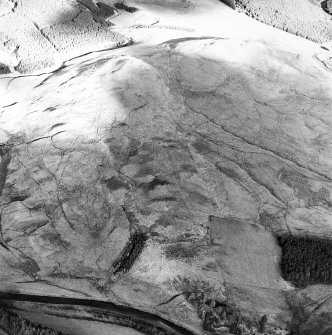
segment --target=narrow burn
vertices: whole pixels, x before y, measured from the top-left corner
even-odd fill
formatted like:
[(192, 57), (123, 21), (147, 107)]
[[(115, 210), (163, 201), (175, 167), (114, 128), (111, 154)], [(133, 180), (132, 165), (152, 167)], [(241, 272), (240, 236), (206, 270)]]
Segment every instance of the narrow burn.
[(168, 202), (177, 201), (177, 198), (172, 196), (165, 196), (161, 197), (155, 198), (150, 201), (154, 202)]
[(322, 239), (306, 237), (296, 237), (288, 235), (285, 235), (278, 238), (279, 244), (282, 250), (282, 255), (280, 265), (282, 275), (286, 281), (293, 282), (295, 286), (300, 288), (315, 284), (332, 284), (332, 241), (326, 239)]
[(139, 257), (142, 252), (146, 242), (147, 236), (143, 233), (138, 231), (133, 233), (118, 259), (115, 260), (113, 264), (113, 273), (116, 274), (125, 273), (129, 271), (138, 257)]

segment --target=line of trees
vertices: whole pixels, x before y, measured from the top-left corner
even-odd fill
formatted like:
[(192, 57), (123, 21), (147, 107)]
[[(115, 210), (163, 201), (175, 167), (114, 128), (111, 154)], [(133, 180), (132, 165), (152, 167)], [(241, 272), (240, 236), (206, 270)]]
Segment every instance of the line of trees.
[(130, 238), (124, 249), (119, 257), (113, 264), (113, 273), (116, 274), (128, 272), (137, 258), (138, 258), (144, 248), (147, 237), (144, 233), (138, 231), (133, 233)]

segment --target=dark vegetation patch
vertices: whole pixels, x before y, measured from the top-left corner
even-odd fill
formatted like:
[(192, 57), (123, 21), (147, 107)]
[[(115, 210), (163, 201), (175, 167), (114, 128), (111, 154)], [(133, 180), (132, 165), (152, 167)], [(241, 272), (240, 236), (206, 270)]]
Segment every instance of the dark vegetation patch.
[(141, 145), (141, 141), (140, 141), (136, 139), (131, 139), (129, 143), (129, 149), (128, 158), (129, 158), (136, 155), (138, 151), (139, 150)]
[(128, 124), (124, 122), (121, 122), (117, 125), (120, 127), (126, 127)]
[(165, 254), (167, 258), (172, 259), (190, 259), (198, 256), (202, 249), (202, 246), (185, 243), (179, 243), (171, 244), (165, 247)]
[(207, 141), (201, 140), (197, 140), (197, 141), (192, 144), (192, 145), (197, 152), (201, 154), (208, 154), (212, 152), (213, 151), (210, 146), (210, 145)]
[(214, 272), (218, 271), (218, 266), (216, 262), (214, 261), (210, 261), (212, 262), (209, 262), (203, 266), (202, 267), (203, 270), (206, 271), (214, 271)]
[(218, 164), (216, 164), (216, 166), (218, 170), (219, 171), (226, 176), (232, 179), (238, 179), (239, 176), (238, 175), (235, 171), (229, 168), (224, 167)]
[(213, 287), (211, 287), (209, 283), (202, 280), (195, 280), (184, 277), (185, 278), (179, 277), (173, 281), (173, 286), (183, 293), (185, 298), (190, 304), (196, 308), (198, 316), (202, 321), (202, 327), (206, 333), (211, 334), (256, 334), (256, 330), (264, 334), (266, 326), (267, 320), (266, 314), (262, 316), (252, 319), (243, 315), (233, 302), (229, 299), (221, 300), (215, 297), (216, 295)]
[(10, 148), (9, 147), (4, 145), (0, 145), (0, 190), (0, 195), (1, 197), (4, 186), (5, 185), (8, 172), (8, 166), (10, 162), (11, 158), (10, 152)]
[(132, 162), (136, 162), (139, 166), (140, 164), (144, 165), (147, 164), (147, 165), (154, 161), (155, 159), (154, 152), (153, 154), (152, 149), (150, 152), (141, 150), (143, 151), (140, 151), (138, 157)]
[(138, 219), (136, 218), (134, 213), (128, 209), (126, 209), (123, 205), (122, 207), (124, 212), (129, 223), (131, 227), (134, 227), (138, 225), (139, 223)]
[(2, 63), (0, 63), (0, 75), (5, 74), (7, 74), (11, 73), (11, 72), (8, 66)]
[(220, 0), (220, 1), (233, 9), (236, 9), (235, 2), (235, 0)]
[(105, 179), (104, 181), (109, 189), (111, 190), (109, 191), (115, 191), (122, 188), (127, 189), (129, 189), (129, 186), (124, 181), (117, 177), (113, 177), (109, 179)]
[(69, 249), (70, 247), (70, 243), (62, 239), (60, 234), (53, 232), (47, 232), (39, 236), (41, 237), (41, 238), (49, 243), (63, 247), (65, 249)]
[(153, 173), (153, 168), (150, 166), (139, 166), (140, 169), (139, 170), (136, 174), (135, 177), (142, 177), (148, 175), (152, 175)]
[(331, 15), (332, 15), (332, 0), (326, 0), (321, 3), (321, 7), (322, 7), (324, 11)]
[(174, 216), (169, 214), (165, 214), (160, 217), (160, 218), (156, 220), (154, 225), (151, 227), (156, 227), (160, 226), (165, 228), (174, 224)]
[(169, 144), (165, 145), (165, 147), (173, 149), (177, 149), (178, 147), (178, 145), (176, 144)]
[(209, 204), (213, 202), (212, 199), (211, 199), (207, 197), (203, 194), (195, 190), (189, 189), (190, 188), (185, 188), (186, 191), (188, 196), (192, 202), (196, 203), (200, 205), (207, 204)]
[(280, 265), (282, 274), (285, 280), (293, 282), (298, 287), (306, 287), (307, 285), (318, 284), (332, 284), (332, 241), (323, 239), (304, 237), (295, 237), (287, 235), (279, 237), (278, 240), (282, 250), (282, 256)]
[(266, 330), (267, 316), (265, 315), (251, 319), (241, 314), (240, 310), (232, 303), (227, 302), (222, 302), (213, 299), (207, 300), (203, 302), (197, 301), (195, 294), (190, 294), (187, 300), (197, 307), (198, 316), (203, 320), (202, 328), (209, 334), (220, 334), (219, 331), (223, 331), (226, 334), (234, 334), (238, 335), (243, 334), (257, 334), (257, 332), (264, 334)]
[(328, 294), (326, 298), (312, 300), (309, 294), (304, 290), (288, 290), (285, 294), (285, 298), (293, 313), (292, 317), (288, 325), (289, 335), (332, 335), (332, 316), (328, 305), (329, 303)]
[(99, 9), (98, 14), (103, 16), (108, 17), (114, 15), (114, 9), (106, 4), (105, 4), (102, 2), (97, 2), (96, 4)]
[(120, 10), (124, 10), (130, 13), (133, 13), (138, 11), (139, 9), (135, 7), (131, 7), (124, 4), (125, 3), (118, 2), (114, 4), (115, 8), (119, 9)]
[(17, 193), (19, 194), (11, 194), (10, 197), (10, 202), (14, 202), (18, 201), (20, 202), (25, 200), (30, 196), (26, 194), (21, 194)]
[(51, 106), (51, 107), (46, 108), (43, 112), (53, 111), (56, 110), (56, 107)]
[(176, 197), (172, 196), (165, 196), (161, 197), (155, 198), (150, 201), (154, 202), (163, 202), (176, 201), (177, 199)]
[(196, 173), (198, 172), (195, 166), (188, 164), (182, 164), (181, 166), (181, 170), (184, 170), (182, 171), (192, 173)]
[(127, 272), (130, 270), (134, 263), (141, 253), (145, 245), (147, 238), (146, 234), (139, 231), (133, 233), (118, 259), (114, 261), (113, 266), (113, 274), (122, 274)]
[(57, 123), (53, 125), (49, 130), (50, 131), (58, 127), (60, 127), (66, 124), (64, 123)]
[(29, 275), (35, 277), (36, 275), (40, 270), (40, 269), (37, 262), (31, 258), (27, 257), (29, 256), (21, 255), (22, 259), (16, 263), (16, 267), (19, 269), (20, 269)]
[[(167, 143), (179, 144), (179, 141), (175, 139), (170, 138), (170, 139), (161, 138), (161, 141)], [(156, 137), (157, 139), (159, 138), (157, 137)]]
[(99, 2), (95, 3), (91, 0), (77, 0), (77, 2), (89, 10), (93, 14), (97, 17), (101, 17), (106, 18), (111, 16), (114, 15), (115, 11), (112, 7), (102, 2)]
[[(38, 325), (36, 325), (29, 321), (22, 318), (15, 313), (4, 308), (5, 307), (0, 307), (0, 326), (6, 329), (8, 334), (21, 334), (23, 335), (28, 334), (59, 335), (63, 335), (63, 333)], [(1, 328), (0, 331), (1, 334)]]
[(277, 230), (280, 226), (280, 225), (277, 218), (274, 214), (270, 214), (264, 211), (259, 215), (259, 222), (265, 229), (266, 230), (272, 231), (272, 232)]
[[(92, 64), (81, 64), (78, 70), (78, 71), (79, 72), (69, 79), (65, 81), (60, 85), (62, 85), (69, 82), (70, 80), (79, 76), (89, 76), (93, 73), (98, 69), (102, 67), (102, 66), (110, 60), (106, 59), (102, 59), (97, 61)], [(98, 15), (99, 10), (97, 10), (97, 12), (95, 14), (95, 18), (101, 17), (105, 17), (102, 14)]]
[(70, 279), (72, 279), (70, 275), (62, 272), (63, 271), (57, 270), (54, 271), (48, 275), (48, 277), (53, 278)]
[(142, 183), (141, 186), (145, 191), (150, 191), (154, 190), (157, 186), (162, 186), (169, 185), (170, 183), (169, 181), (158, 178), (160, 177), (156, 177), (150, 182), (146, 183)]
[(332, 207), (329, 191), (322, 186), (318, 191), (313, 191), (310, 186), (309, 181), (307, 177), (297, 172), (284, 170), (280, 175), (280, 179), (288, 186), (294, 189), (295, 193), (298, 198), (303, 200), (306, 202), (306, 206), (317, 206)]

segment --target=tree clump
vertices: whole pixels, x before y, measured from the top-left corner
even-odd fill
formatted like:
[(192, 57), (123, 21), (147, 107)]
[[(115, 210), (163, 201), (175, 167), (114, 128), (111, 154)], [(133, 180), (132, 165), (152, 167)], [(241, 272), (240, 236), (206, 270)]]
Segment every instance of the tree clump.
[(216, 335), (231, 334), (239, 335), (260, 334), (265, 334), (266, 326), (268, 319), (266, 315), (260, 317), (256, 316), (253, 318), (243, 315), (239, 309), (233, 303), (226, 301), (220, 302), (220, 301), (211, 299), (205, 300), (203, 293), (192, 293), (187, 296), (187, 300), (195, 306), (196, 306), (198, 315), (202, 320), (202, 327), (205, 332)]
[(332, 241), (323, 239), (304, 237), (282, 236), (278, 240), (282, 250), (282, 254), (280, 266), (282, 274), (285, 280), (292, 282), (297, 287), (306, 287), (307, 285), (318, 284), (332, 284)]
[(0, 62), (0, 75), (7, 74), (11, 73), (11, 71), (9, 67), (7, 65)]
[(226, 298), (223, 292), (221, 295), (218, 288), (213, 286), (205, 280), (178, 276), (172, 282), (172, 287), (181, 292), (186, 300), (196, 309), (198, 317), (202, 320), (202, 327), (206, 334), (221, 335), (230, 335), (228, 334), (243, 335), (264, 334), (268, 328), (270, 334), (280, 334), (267, 325), (268, 319), (266, 315), (253, 314), (247, 315), (243, 314), (233, 301), (230, 294), (226, 293)]

